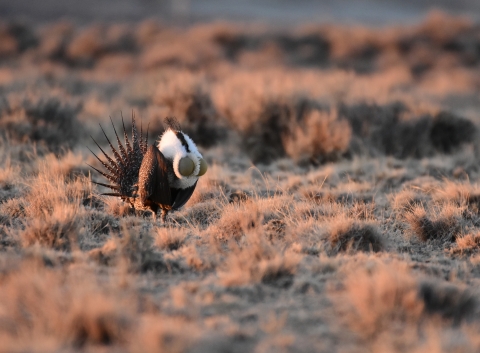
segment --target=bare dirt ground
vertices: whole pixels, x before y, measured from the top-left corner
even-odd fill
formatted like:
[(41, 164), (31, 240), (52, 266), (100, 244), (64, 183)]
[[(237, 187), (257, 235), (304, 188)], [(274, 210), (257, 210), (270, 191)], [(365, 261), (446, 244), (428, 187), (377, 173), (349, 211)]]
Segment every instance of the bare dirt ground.
[[(480, 171), (478, 126), (480, 122), (480, 26), (435, 12), (418, 25), (377, 29), (324, 25), (298, 26), (291, 31), (223, 23), (196, 25), (184, 30), (150, 21), (132, 24), (99, 24), (77, 27), (65, 22), (36, 27), (5, 22), (0, 27), (0, 352), (474, 352), (480, 351)], [(151, 144), (161, 134), (163, 117), (176, 115), (187, 133), (197, 142), (210, 166), (187, 205), (171, 215), (168, 224), (154, 223), (149, 214), (135, 215), (121, 201), (99, 195), (102, 191), (89, 180), (103, 181), (86, 164), (100, 165), (87, 149), (99, 152), (89, 135), (108, 148), (98, 123), (113, 137), (109, 116), (120, 129), (120, 112), (128, 119), (132, 111), (150, 127)]]

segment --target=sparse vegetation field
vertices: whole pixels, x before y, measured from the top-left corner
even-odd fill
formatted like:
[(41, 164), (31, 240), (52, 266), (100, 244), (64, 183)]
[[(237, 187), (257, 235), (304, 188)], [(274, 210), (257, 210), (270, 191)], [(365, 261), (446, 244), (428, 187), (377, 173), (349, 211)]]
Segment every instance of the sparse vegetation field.
[[(39, 27), (16, 23), (0, 24), (0, 352), (479, 352), (480, 344), (480, 26), (465, 19), (434, 13), (417, 25), (376, 29), (330, 25), (304, 25), (290, 30), (226, 23), (198, 24), (182, 29), (151, 21), (132, 24), (100, 24), (78, 27), (64, 21)], [(108, 145), (98, 123), (114, 138), (109, 115), (120, 130), (122, 113), (128, 130), (132, 111), (148, 130), (151, 144), (161, 135), (165, 116), (175, 116), (202, 151), (210, 167), (184, 209), (170, 214), (168, 223), (154, 222), (148, 212), (136, 214), (118, 199), (99, 195), (107, 191), (90, 183), (104, 180), (86, 165), (100, 166), (88, 149), (99, 152), (90, 135), (107, 151)]]

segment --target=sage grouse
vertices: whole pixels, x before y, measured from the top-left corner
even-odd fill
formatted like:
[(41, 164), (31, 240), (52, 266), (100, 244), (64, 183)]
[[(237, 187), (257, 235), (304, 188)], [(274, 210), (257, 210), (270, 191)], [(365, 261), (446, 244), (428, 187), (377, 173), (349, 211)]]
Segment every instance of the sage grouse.
[(162, 218), (164, 222), (169, 211), (181, 208), (190, 198), (194, 191), (199, 177), (205, 174), (207, 170), (207, 165), (195, 144), (188, 135), (182, 132), (178, 121), (174, 118), (165, 118), (167, 128), (161, 137), (158, 146), (152, 145), (148, 147), (148, 130), (144, 140), (142, 126), (139, 135), (137, 129), (134, 116), (132, 116), (132, 131), (131, 142), (128, 138), (122, 118), (125, 146), (122, 144), (112, 121), (112, 125), (115, 133), (118, 145), (118, 150), (113, 147), (101, 125), (102, 131), (110, 146), (113, 156), (108, 155), (92, 137), (93, 140), (105, 157), (106, 161), (101, 159), (91, 151), (108, 171), (102, 171), (92, 166), (91, 167), (111, 182), (110, 184), (95, 182), (93, 183), (112, 189), (113, 193), (105, 193), (101, 195), (120, 197), (124, 201), (129, 203), (134, 209), (151, 210), (155, 220), (158, 210), (162, 209)]

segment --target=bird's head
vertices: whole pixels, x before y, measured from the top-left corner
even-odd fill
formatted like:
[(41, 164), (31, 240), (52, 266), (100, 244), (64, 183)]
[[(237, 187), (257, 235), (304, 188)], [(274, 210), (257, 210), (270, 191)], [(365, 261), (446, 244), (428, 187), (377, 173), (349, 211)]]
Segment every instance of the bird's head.
[(166, 158), (172, 161), (174, 173), (181, 183), (183, 188), (193, 185), (199, 177), (205, 174), (207, 170), (207, 165), (192, 139), (186, 134), (181, 131), (178, 122), (173, 118), (167, 118), (165, 121), (167, 128), (163, 134), (158, 144), (158, 148)]

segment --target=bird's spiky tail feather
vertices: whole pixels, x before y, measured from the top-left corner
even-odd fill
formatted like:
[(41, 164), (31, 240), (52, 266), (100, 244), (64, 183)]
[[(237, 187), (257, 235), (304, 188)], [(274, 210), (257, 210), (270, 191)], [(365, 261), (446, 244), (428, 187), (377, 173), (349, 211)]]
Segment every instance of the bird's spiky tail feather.
[(92, 139), (105, 157), (106, 161), (99, 158), (94, 152), (90, 150), (107, 171), (102, 171), (90, 165), (89, 166), (107, 179), (111, 183), (108, 184), (92, 181), (94, 183), (109, 188), (115, 192), (101, 194), (103, 195), (120, 197), (125, 200), (136, 197), (136, 185), (138, 181), (139, 170), (144, 156), (147, 151), (148, 143), (148, 128), (145, 139), (143, 136), (143, 128), (141, 124), (140, 135), (139, 137), (134, 115), (132, 112), (132, 134), (130, 142), (127, 134), (122, 115), (122, 123), (124, 135), (125, 147), (121, 142), (111, 118), (110, 119), (114, 130), (118, 145), (118, 151), (112, 144), (101, 125), (99, 125), (111, 149), (112, 156), (109, 156), (92, 137)]

